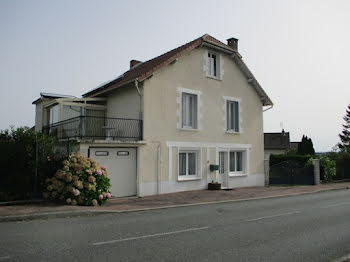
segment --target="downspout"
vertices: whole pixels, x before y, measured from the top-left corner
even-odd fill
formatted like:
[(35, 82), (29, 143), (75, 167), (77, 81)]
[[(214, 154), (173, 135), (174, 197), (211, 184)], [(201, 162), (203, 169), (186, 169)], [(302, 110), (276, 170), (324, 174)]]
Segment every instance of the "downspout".
[(159, 142), (157, 150), (158, 151), (158, 155), (157, 159), (158, 161), (157, 178), (157, 193), (158, 195), (161, 194), (161, 146), (160, 142)]

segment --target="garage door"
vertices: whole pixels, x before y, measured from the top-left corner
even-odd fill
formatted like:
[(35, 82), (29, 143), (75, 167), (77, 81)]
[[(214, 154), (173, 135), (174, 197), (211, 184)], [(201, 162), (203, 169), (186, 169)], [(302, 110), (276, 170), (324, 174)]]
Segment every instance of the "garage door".
[(108, 176), (111, 181), (111, 192), (112, 196), (118, 197), (133, 196), (137, 194), (136, 187), (136, 148), (90, 148), (90, 157), (96, 160), (103, 166), (107, 166)]

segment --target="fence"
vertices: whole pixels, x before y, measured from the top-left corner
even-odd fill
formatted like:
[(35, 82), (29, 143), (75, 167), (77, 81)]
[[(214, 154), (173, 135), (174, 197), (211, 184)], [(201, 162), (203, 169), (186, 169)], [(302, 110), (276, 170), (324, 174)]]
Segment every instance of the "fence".
[(123, 140), (142, 140), (142, 120), (135, 119), (115, 118), (104, 117), (88, 116), (81, 116), (62, 121), (43, 127), (43, 133), (48, 134), (55, 135), (58, 139), (77, 138), (88, 138), (113, 139), (115, 138)]
[(305, 167), (299, 163), (291, 161), (286, 161), (270, 166), (269, 177), (269, 184), (282, 185), (311, 185), (315, 184), (314, 169), (311, 165), (310, 167)]

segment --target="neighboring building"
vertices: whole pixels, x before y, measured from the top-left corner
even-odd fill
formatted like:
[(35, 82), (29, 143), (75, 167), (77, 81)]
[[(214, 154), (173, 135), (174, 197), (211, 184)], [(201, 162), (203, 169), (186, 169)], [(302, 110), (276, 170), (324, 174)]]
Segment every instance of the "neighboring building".
[(300, 142), (290, 142), (290, 136), (289, 132), (285, 132), (283, 128), (282, 133), (264, 133), (264, 159), (269, 159), (270, 155), (273, 154), (284, 154), (291, 150), (297, 150)]
[(290, 142), (290, 150), (293, 150), (297, 151), (298, 149), (298, 147), (301, 142)]
[[(130, 61), (130, 70), (114, 80), (84, 94), (82, 98), (41, 98), (35, 102), (37, 107), (36, 120), (36, 130), (56, 134), (60, 140), (77, 139), (80, 153), (94, 158), (109, 168), (113, 194), (118, 197), (134, 195), (141, 196), (207, 188), (207, 184), (215, 178), (227, 188), (264, 185), (264, 165), (263, 106), (272, 106), (272, 102), (244, 63), (237, 49), (238, 39), (230, 38), (227, 45), (208, 35), (204, 35), (184, 45), (146, 62), (134, 60)], [(219, 170), (211, 172), (209, 168), (210, 164), (219, 164)]]

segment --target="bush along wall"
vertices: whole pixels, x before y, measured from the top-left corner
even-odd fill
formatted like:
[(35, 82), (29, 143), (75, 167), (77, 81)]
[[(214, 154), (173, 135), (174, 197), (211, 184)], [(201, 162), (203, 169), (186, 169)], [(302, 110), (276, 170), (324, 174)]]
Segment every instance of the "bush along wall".
[(276, 155), (272, 154), (271, 156), (270, 154), (270, 166), (272, 166), (280, 163), (283, 162), (289, 161), (294, 162), (302, 166), (304, 166), (307, 162), (309, 160), (310, 156), (306, 155), (293, 155), (289, 154), (283, 155)]
[(341, 180), (344, 179), (350, 179), (350, 153), (342, 152), (341, 154), (340, 152), (336, 160), (336, 174), (335, 179)]
[(45, 177), (52, 176), (57, 169), (59, 157), (55, 152), (54, 146), (56, 141), (54, 137), (48, 136), (41, 133), (37, 133), (33, 130), (27, 127), (22, 127), (15, 129), (13, 128), (4, 130), (0, 130), (0, 166), (4, 172), (0, 172), (0, 201), (7, 201), (29, 199), (41, 196)]
[(51, 178), (46, 178), (46, 190), (43, 194), (44, 199), (58, 201), (64, 201), (68, 204), (77, 205), (101, 205), (105, 203), (107, 199), (111, 198), (110, 190), (110, 180), (107, 176), (107, 171), (105, 167), (101, 166), (93, 159), (85, 157), (78, 153), (72, 153), (67, 160), (62, 161), (63, 167), (57, 171), (55, 175)]

